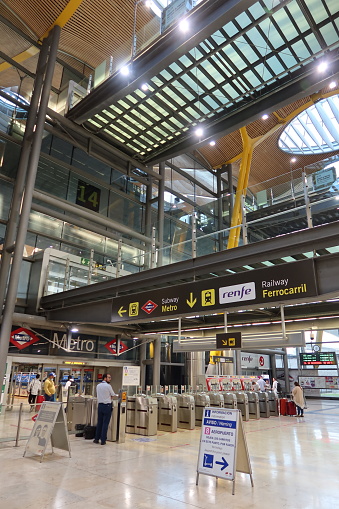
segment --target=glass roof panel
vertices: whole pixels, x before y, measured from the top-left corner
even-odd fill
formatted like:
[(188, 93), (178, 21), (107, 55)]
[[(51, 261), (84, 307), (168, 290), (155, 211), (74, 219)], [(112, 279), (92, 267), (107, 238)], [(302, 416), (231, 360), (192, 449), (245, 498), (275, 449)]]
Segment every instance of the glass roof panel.
[(331, 45), (337, 42), (338, 41), (338, 37), (337, 33), (333, 27), (332, 23), (327, 23), (320, 31), (327, 45)]
[(295, 154), (311, 153), (315, 154), (334, 151), (339, 149), (339, 96), (336, 95), (330, 98), (323, 99), (299, 114), (296, 118), (292, 120), (284, 130), (279, 139), (279, 147), (284, 151)]

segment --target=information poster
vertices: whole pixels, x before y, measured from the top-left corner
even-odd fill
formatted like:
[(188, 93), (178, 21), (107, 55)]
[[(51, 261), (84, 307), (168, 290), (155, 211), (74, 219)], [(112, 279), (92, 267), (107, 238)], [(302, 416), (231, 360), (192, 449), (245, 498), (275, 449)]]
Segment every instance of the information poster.
[(122, 386), (139, 386), (140, 384), (140, 367), (138, 366), (123, 366), (123, 375)]
[(309, 376), (307, 377), (299, 377), (299, 382), (301, 387), (305, 389), (339, 389), (339, 376)]

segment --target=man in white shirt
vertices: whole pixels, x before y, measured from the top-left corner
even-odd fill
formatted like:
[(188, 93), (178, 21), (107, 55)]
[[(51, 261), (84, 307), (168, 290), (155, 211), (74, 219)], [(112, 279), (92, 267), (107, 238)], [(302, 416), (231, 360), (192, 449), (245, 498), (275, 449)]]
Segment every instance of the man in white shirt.
[(264, 392), (265, 390), (265, 383), (264, 379), (260, 376), (258, 378), (257, 384), (258, 383), (260, 390), (260, 391)]
[(102, 382), (98, 384), (96, 390), (97, 394), (98, 406), (98, 418), (97, 422), (95, 438), (93, 442), (98, 444), (101, 439), (101, 445), (105, 445), (107, 437), (107, 432), (112, 412), (112, 400), (115, 394), (112, 388), (109, 384), (112, 376), (108, 374), (104, 374), (103, 377)]
[(36, 377), (31, 380), (28, 387), (28, 402), (31, 406), (30, 410), (32, 411), (34, 410), (34, 406), (36, 399), (37, 395), (41, 392), (41, 381), (39, 380), (40, 376), (41, 375), (37, 374)]

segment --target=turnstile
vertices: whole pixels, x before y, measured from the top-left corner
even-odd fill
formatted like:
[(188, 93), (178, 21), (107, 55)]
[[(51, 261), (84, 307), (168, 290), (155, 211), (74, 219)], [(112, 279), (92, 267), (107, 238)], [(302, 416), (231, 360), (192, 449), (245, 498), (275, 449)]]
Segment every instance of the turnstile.
[(209, 392), (210, 402), (210, 406), (212, 407), (216, 407), (223, 408), (224, 406), (224, 399), (223, 394), (220, 393), (222, 392)]
[(158, 401), (158, 429), (163, 431), (176, 432), (177, 430), (177, 420), (178, 422), (177, 413), (177, 398), (172, 395), (161, 395), (157, 397)]
[(259, 398), (260, 417), (267, 418), (271, 417), (270, 416), (270, 411), (268, 394), (265, 392), (258, 392)]
[(135, 408), (136, 404), (136, 397), (135, 395), (133, 396), (128, 396), (127, 398), (126, 411), (126, 433), (135, 433), (135, 416), (136, 412)]
[(156, 397), (141, 395), (137, 395), (135, 399), (135, 433), (140, 435), (149, 436), (153, 436), (157, 434), (158, 406), (158, 402)]
[(260, 417), (259, 396), (257, 392), (253, 391), (246, 391), (247, 397), (248, 395), (249, 416), (250, 419), (259, 419)]
[(188, 429), (193, 430), (195, 427), (195, 406), (194, 399), (193, 395), (189, 394), (177, 394), (177, 401), (178, 413), (177, 411), (178, 419), (178, 428)]
[(107, 435), (107, 440), (113, 442), (117, 441), (117, 436), (118, 416), (118, 400), (113, 400), (112, 403), (112, 413), (108, 428)]
[(80, 396), (74, 396), (70, 397), (69, 396), (66, 413), (67, 417), (67, 425), (68, 431), (75, 431), (75, 427), (77, 424), (81, 424), (85, 425), (89, 424), (91, 420), (91, 416), (92, 398), (88, 397)]
[(204, 408), (210, 406), (210, 398), (208, 394), (206, 393), (196, 393), (195, 395), (194, 393), (195, 409), (195, 425), (197, 426), (201, 426), (202, 424), (203, 415), (204, 411)]
[(268, 396), (269, 400), (270, 416), (279, 416), (279, 410), (278, 399), (274, 391), (270, 390), (271, 391), (267, 391)]
[(224, 399), (224, 406), (225, 408), (236, 409), (237, 407), (237, 400), (236, 393), (234, 392), (224, 392), (223, 390), (222, 394)]
[(248, 398), (247, 394), (243, 391), (236, 391), (235, 394), (236, 394), (237, 402), (237, 408), (241, 411), (244, 422), (249, 420), (249, 411)]

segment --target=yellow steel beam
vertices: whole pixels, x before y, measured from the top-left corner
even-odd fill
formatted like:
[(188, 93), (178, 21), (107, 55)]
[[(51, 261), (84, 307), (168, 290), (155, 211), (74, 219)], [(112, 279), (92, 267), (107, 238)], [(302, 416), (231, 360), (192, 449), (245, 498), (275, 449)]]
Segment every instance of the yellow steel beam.
[[(66, 6), (54, 22), (43, 35), (39, 38), (38, 42), (41, 43), (43, 39), (47, 37), (49, 33), (55, 26), (60, 26), (62, 29), (79, 7), (84, 0), (70, 0)], [(20, 63), (37, 54), (40, 50), (36, 46), (31, 46), (26, 50), (15, 56), (11, 58), (17, 62)], [(1, 72), (13, 66), (5, 61), (4, 63), (0, 64), (0, 72)]]
[(49, 32), (55, 27), (53, 26), (59, 26), (63, 28), (76, 11), (79, 7), (83, 1), (84, 0), (69, 0), (69, 1), (65, 8), (54, 22), (43, 35), (44, 36), (40, 37), (40, 41), (41, 41), (48, 36)]
[[(35, 55), (40, 51), (39, 48), (35, 47), (36, 46), (31, 46), (26, 50), (11, 58), (17, 62), (18, 63), (20, 63)], [(13, 66), (8, 62), (4, 62), (0, 64), (0, 72), (1, 72)]]

